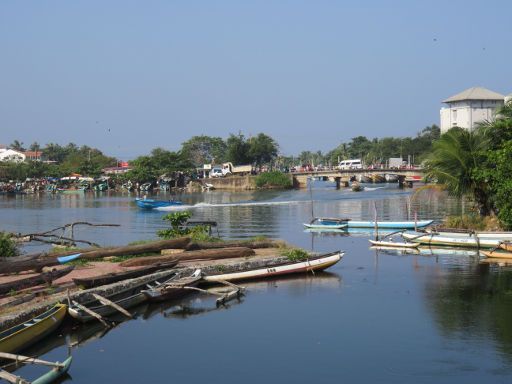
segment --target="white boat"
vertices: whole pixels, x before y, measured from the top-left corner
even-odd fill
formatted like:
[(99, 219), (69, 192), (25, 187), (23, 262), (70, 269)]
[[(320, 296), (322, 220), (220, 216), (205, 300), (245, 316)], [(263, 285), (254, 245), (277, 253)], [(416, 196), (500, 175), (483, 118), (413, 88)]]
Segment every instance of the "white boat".
[(491, 239), (508, 240), (512, 241), (512, 232), (492, 231), (483, 231), (457, 230), (441, 229), (437, 230), (434, 228), (430, 229), (427, 229), (427, 232), (432, 233), (443, 236), (455, 237), (470, 238), (478, 237), (479, 238)]
[(276, 265), (254, 269), (216, 275), (209, 275), (203, 276), (203, 280), (210, 282), (232, 281), (236, 281), (260, 278), (284, 275), (298, 273), (303, 273), (311, 271), (321, 271), (335, 264), (340, 261), (344, 254), (345, 253), (341, 251), (314, 256), (302, 261), (291, 261)]
[[(377, 221), (377, 226), (379, 230), (382, 228), (407, 229), (421, 228), (432, 224), (433, 220), (418, 220), (416, 221)], [(375, 221), (361, 221), (349, 220), (347, 222), (348, 228), (375, 228)]]
[(434, 233), (430, 233), (406, 232), (401, 234), (405, 240), (422, 244), (450, 246), (484, 248), (494, 248), (499, 246), (502, 241), (499, 239), (473, 237), (449, 236), (445, 236)]
[(415, 248), (419, 247), (420, 243), (414, 243), (386, 241), (381, 241), (369, 240), (370, 243), (374, 246), (384, 247), (401, 248)]
[(400, 177), (396, 174), (391, 174), (387, 173), (386, 175), (385, 173), (385, 178), (386, 182), (397, 182), (399, 178)]
[(310, 229), (333, 230), (337, 230), (347, 228), (348, 224), (347, 223), (347, 219), (331, 218), (313, 218), (310, 223), (306, 223), (302, 224), (307, 228)]

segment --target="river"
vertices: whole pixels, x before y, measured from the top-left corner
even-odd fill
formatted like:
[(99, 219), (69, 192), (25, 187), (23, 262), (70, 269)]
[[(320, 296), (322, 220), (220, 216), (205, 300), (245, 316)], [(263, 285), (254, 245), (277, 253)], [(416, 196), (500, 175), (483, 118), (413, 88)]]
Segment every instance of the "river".
[[(222, 238), (245, 238), (262, 235), (283, 240), (320, 253), (340, 249), (346, 252), (343, 260), (326, 273), (245, 284), (249, 293), (239, 302), (217, 310), (213, 299), (198, 294), (188, 297), (180, 307), (166, 305), (138, 307), (138, 317), (106, 332), (98, 325), (84, 327), (66, 323), (57, 336), (49, 337), (27, 352), (52, 360), (63, 360), (71, 344), (74, 361), (65, 383), (169, 383), (173, 382), (256, 383), (266, 382), (323, 383), (341, 382), (354, 383), (508, 383), (512, 378), (512, 268), (480, 263), (475, 252), (427, 251), (419, 256), (372, 250), (368, 245), (369, 233), (346, 235), (305, 233), (302, 224), (315, 216), (348, 217), (355, 219), (373, 219), (376, 210), (379, 219), (405, 219), (414, 217), (440, 220), (444, 215), (461, 212), (459, 202), (435, 190), (426, 190), (413, 194), (411, 190), (400, 190), (390, 185), (370, 186), (362, 193), (336, 189), (330, 183), (316, 182), (311, 189), (286, 191), (211, 192), (175, 195), (187, 205), (195, 220), (214, 220), (219, 223), (218, 232)], [(154, 237), (157, 230), (165, 227), (164, 212), (142, 212), (133, 203), (134, 196), (118, 194), (91, 194), (84, 195), (0, 197), (1, 230), (25, 233), (41, 232), (74, 221), (121, 224), (117, 227), (79, 229), (74, 236), (105, 245), (116, 245)], [(16, 372), (30, 378), (41, 372), (39, 368), (25, 367)], [(40, 247), (31, 246), (24, 250), (30, 252)]]

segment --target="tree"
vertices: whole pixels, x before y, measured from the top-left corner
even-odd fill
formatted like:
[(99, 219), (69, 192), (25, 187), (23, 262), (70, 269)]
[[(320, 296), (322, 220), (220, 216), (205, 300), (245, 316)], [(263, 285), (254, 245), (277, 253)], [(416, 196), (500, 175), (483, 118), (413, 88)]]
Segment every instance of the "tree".
[(181, 151), (184, 157), (188, 160), (195, 166), (201, 166), (204, 164), (211, 163), (214, 161), (217, 163), (222, 163), (225, 159), (226, 155), (227, 145), (221, 137), (212, 137), (204, 135), (199, 136), (195, 136), (183, 143)]
[(249, 155), (253, 162), (256, 166), (261, 167), (262, 165), (271, 163), (278, 155), (278, 144), (269, 136), (263, 133), (259, 133), (256, 137), (251, 138), (249, 141)]
[(17, 141), (19, 140), (14, 140), (13, 143), (10, 144), (10, 147), (15, 150), (18, 151), (22, 152), (26, 150), (25, 149), (23, 146), (23, 142)]
[(440, 183), (443, 184), (451, 195), (459, 197), (468, 196), (476, 202), (479, 213), (484, 216), (492, 213), (492, 203), (491, 194), (488, 185), (481, 178), (475, 177), (476, 172), (485, 161), (485, 152), (488, 148), (489, 142), (484, 130), (478, 129), (471, 131), (456, 127), (451, 129), (440, 137), (440, 139), (433, 144), (433, 151), (426, 160), (427, 177), (435, 179)]
[(243, 134), (242, 135), (239, 131), (238, 135), (231, 134), (227, 140), (227, 160), (235, 164), (243, 164), (252, 163), (252, 160), (249, 154), (250, 144), (246, 140)]
[(35, 152), (39, 152), (41, 147), (40, 147), (39, 143), (35, 142), (33, 142), (30, 146), (29, 148), (30, 150)]

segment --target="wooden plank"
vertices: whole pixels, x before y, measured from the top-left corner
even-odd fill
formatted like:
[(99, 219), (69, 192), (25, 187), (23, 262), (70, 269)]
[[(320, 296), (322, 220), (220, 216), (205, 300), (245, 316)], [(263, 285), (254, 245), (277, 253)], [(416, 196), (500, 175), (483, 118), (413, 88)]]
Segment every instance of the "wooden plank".
[(0, 358), (5, 359), (14, 360), (21, 363), (28, 364), (28, 363), (33, 364), (38, 364), (48, 366), (61, 368), (65, 366), (61, 363), (57, 363), (39, 359), (21, 355), (2, 352), (0, 352)]
[(81, 310), (92, 316), (97, 319), (103, 324), (107, 327), (109, 327), (109, 325), (104, 319), (102, 316), (86, 307), (77, 302), (73, 300), (72, 302), (74, 306), (75, 306)]
[(106, 298), (99, 295), (95, 293), (92, 293), (93, 298), (94, 297), (100, 302), (104, 305), (107, 305), (112, 307), (120, 312), (126, 316), (130, 318), (133, 318), (132, 314), (120, 306)]
[(240, 297), (243, 294), (241, 290), (237, 289), (227, 293), (221, 297), (216, 300), (216, 305), (219, 306), (224, 304), (230, 301)]
[(17, 384), (29, 384), (31, 383), (22, 378), (18, 376), (12, 374), (6, 371), (0, 369), (0, 378), (5, 380), (10, 383)]

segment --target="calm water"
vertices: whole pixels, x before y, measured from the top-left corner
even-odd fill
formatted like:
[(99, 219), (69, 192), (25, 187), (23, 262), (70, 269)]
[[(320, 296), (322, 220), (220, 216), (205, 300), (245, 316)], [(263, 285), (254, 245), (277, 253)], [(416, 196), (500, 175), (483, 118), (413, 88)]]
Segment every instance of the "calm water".
[[(368, 249), (368, 233), (349, 236), (306, 233), (301, 225), (313, 215), (373, 219), (375, 207), (379, 218), (404, 219), (411, 217), (440, 219), (443, 215), (460, 211), (460, 205), (437, 192), (424, 191), (416, 195), (390, 187), (357, 193), (336, 190), (328, 183), (317, 183), (312, 190), (233, 193), (215, 192), (181, 195), (181, 199), (190, 206), (194, 219), (209, 219), (218, 221), (220, 236), (227, 238), (241, 238), (262, 235), (284, 239), (296, 245), (317, 251), (346, 250), (345, 258), (327, 273), (246, 284), (249, 294), (240, 302), (216, 311), (213, 299), (199, 295), (191, 296), (182, 303), (183, 309), (169, 305), (140, 307), (137, 319), (125, 322), (106, 333), (99, 324), (83, 327), (66, 324), (58, 337), (51, 337), (25, 353), (40, 354), (51, 360), (64, 359), (71, 344), (74, 360), (68, 380), (78, 383), (154, 383), (187, 382), (259, 383), (263, 382), (328, 383), (418, 383), (509, 383), (512, 378), (512, 269), (481, 264), (474, 253), (431, 250), (421, 255), (405, 255)], [(165, 226), (161, 219), (165, 212), (141, 212), (132, 203), (133, 195), (92, 195), (78, 196), (0, 198), (1, 230), (20, 232), (40, 232), (74, 221), (121, 224), (119, 228), (81, 229), (77, 237), (109, 245), (155, 237), (155, 231)], [(27, 367), (17, 372), (30, 378), (40, 371)]]

